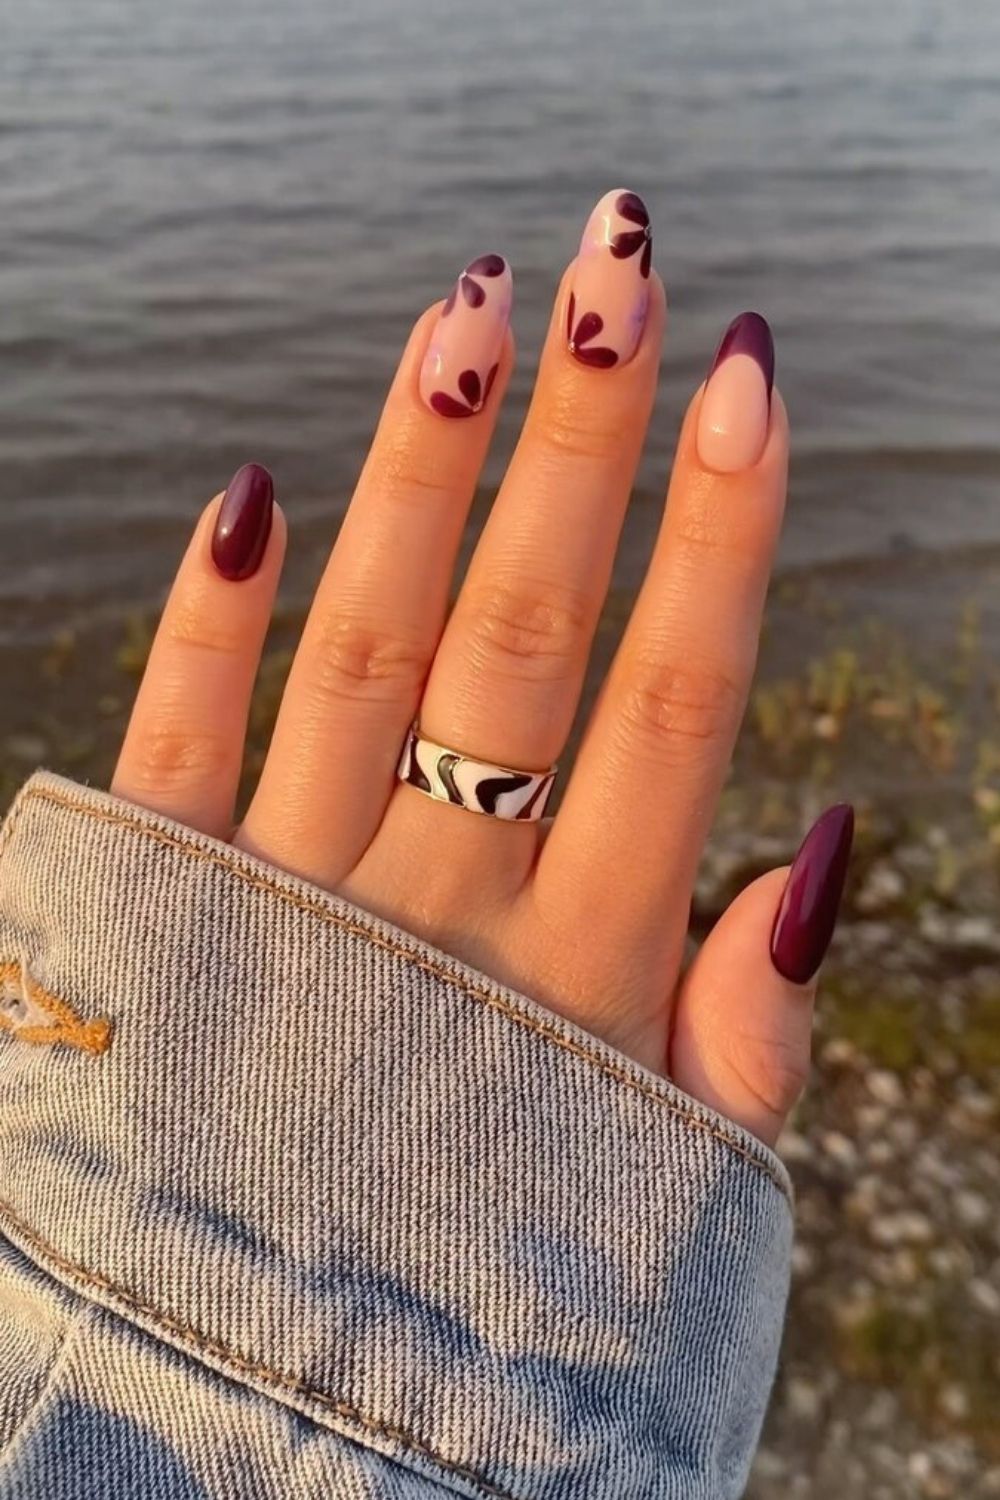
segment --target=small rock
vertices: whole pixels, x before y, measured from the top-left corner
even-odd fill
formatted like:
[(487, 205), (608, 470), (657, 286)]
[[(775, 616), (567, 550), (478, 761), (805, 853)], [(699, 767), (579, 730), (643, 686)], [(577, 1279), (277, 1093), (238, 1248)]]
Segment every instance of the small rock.
[(938, 1406), (942, 1413), (951, 1420), (957, 1422), (963, 1421), (968, 1417), (970, 1405), (968, 1395), (964, 1388), (956, 1384), (950, 1384), (943, 1387), (938, 1395)]
[(904, 1246), (896, 1249), (892, 1256), (889, 1269), (889, 1278), (890, 1284), (901, 1286), (915, 1286), (921, 1279), (923, 1273), (921, 1264), (913, 1249)]
[(951, 935), (952, 944), (963, 947), (982, 947), (991, 948), (996, 946), (997, 936), (995, 919), (987, 916), (966, 915), (958, 918), (954, 923)]
[(857, 1163), (857, 1151), (853, 1142), (845, 1135), (837, 1131), (828, 1131), (821, 1137), (821, 1143), (824, 1153), (846, 1171), (853, 1171)]
[(902, 1083), (897, 1075), (889, 1070), (877, 1069), (868, 1073), (865, 1080), (868, 1091), (878, 1102), (890, 1108), (899, 1108), (905, 1101), (905, 1094)]
[(984, 1196), (971, 1190), (965, 1189), (955, 1194), (953, 1201), (956, 1214), (963, 1226), (973, 1230), (982, 1228), (992, 1220), (995, 1211)]
[(803, 1279), (809, 1279), (815, 1274), (817, 1267), (817, 1258), (815, 1252), (803, 1241), (797, 1241), (793, 1247), (792, 1254), (792, 1271), (794, 1276)]
[(813, 1424), (819, 1417), (822, 1406), (821, 1392), (809, 1382), (799, 1377), (790, 1377), (785, 1384), (785, 1403), (790, 1413), (795, 1420)]
[(890, 1124), (888, 1134), (894, 1145), (904, 1151), (911, 1151), (916, 1145), (919, 1133), (917, 1121), (909, 1116), (899, 1116)]
[(785, 1481), (788, 1475), (788, 1462), (772, 1450), (765, 1447), (760, 1447), (756, 1454), (754, 1462), (754, 1477), (767, 1483)]
[(791, 1128), (786, 1128), (781, 1134), (777, 1143), (777, 1153), (786, 1163), (802, 1163), (811, 1161), (813, 1154), (812, 1144), (807, 1137)]
[(866, 1220), (873, 1218), (878, 1208), (881, 1188), (880, 1178), (873, 1174), (869, 1174), (858, 1179), (853, 1188), (844, 1201), (845, 1208), (849, 1215), (855, 1219)]
[(855, 904), (858, 910), (867, 913), (877, 913), (893, 906), (905, 895), (906, 883), (902, 874), (890, 864), (875, 864), (869, 872), (867, 878), (855, 897)]
[(934, 1239), (934, 1229), (931, 1220), (925, 1215), (913, 1210), (903, 1210), (893, 1214), (889, 1214), (872, 1222), (870, 1232), (872, 1239), (879, 1244), (892, 1247), (901, 1244), (928, 1244)]
[(931, 1459), (927, 1452), (917, 1451), (910, 1455), (908, 1466), (911, 1476), (919, 1482), (923, 1483), (933, 1474), (933, 1467)]
[(887, 1111), (881, 1104), (860, 1104), (856, 1110), (855, 1117), (859, 1132), (866, 1136), (881, 1134), (886, 1125), (888, 1117)]
[(928, 1253), (928, 1266), (935, 1276), (942, 1280), (947, 1280), (956, 1276), (960, 1268), (961, 1262), (961, 1257), (954, 1247), (936, 1246)]
[(852, 1065), (857, 1055), (855, 1046), (848, 1039), (835, 1037), (826, 1042), (821, 1055), (823, 1063), (831, 1067), (848, 1067)]
[(969, 1297), (979, 1310), (990, 1316), (1000, 1317), (1000, 1292), (988, 1282), (981, 1278), (974, 1278), (969, 1285)]
[(980, 1122), (986, 1122), (992, 1120), (997, 1108), (997, 1101), (987, 1092), (974, 1087), (969, 1087), (964, 1090), (959, 1101), (959, 1106), (963, 1113), (973, 1120)]

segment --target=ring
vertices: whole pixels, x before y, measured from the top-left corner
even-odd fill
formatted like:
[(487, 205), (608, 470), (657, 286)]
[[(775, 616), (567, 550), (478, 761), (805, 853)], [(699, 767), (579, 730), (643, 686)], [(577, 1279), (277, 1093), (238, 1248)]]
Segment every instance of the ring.
[(504, 820), (535, 821), (541, 819), (557, 773), (557, 765), (544, 772), (525, 771), (478, 760), (424, 738), (415, 723), (409, 729), (397, 769), (398, 779), (418, 789), (434, 799)]

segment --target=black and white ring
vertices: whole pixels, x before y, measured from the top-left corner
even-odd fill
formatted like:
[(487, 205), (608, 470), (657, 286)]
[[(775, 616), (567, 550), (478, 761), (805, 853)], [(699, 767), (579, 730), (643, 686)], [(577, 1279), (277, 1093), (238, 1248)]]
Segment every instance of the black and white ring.
[(523, 771), (478, 760), (424, 738), (414, 724), (408, 732), (397, 770), (398, 779), (415, 787), (435, 799), (505, 820), (534, 821), (541, 818), (555, 779), (557, 767), (541, 772)]

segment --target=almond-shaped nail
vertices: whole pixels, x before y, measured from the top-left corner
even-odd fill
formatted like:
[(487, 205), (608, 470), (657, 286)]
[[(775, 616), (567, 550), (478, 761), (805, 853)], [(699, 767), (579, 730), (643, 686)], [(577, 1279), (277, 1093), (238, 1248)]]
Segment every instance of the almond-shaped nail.
[(497, 254), (486, 254), (472, 261), (460, 275), (439, 316), (420, 373), (420, 390), (423, 400), (434, 411), (448, 418), (471, 417), (480, 411), (487, 402), (498, 369), (505, 332), (509, 321), (513, 294), (511, 270), (505, 258)]
[(854, 830), (854, 812), (850, 804), (838, 804), (826, 810), (809, 830), (791, 866), (773, 928), (770, 951), (773, 965), (783, 977), (797, 984), (806, 984), (819, 968), (833, 935), (847, 872)]
[(213, 532), (211, 550), (213, 561), (220, 574), (229, 580), (241, 580), (255, 573), (263, 557), (271, 529), (273, 510), (273, 480), (268, 470), (259, 464), (250, 463), (241, 467), (231, 479), (218, 512)]
[(720, 472), (736, 472), (755, 465), (763, 453), (769, 429), (774, 370), (774, 347), (770, 326), (760, 314), (750, 311), (741, 314), (729, 325), (717, 350), (703, 395), (698, 421), (697, 444), (700, 459), (707, 468)]
[(641, 336), (648, 308), (652, 245), (651, 219), (642, 198), (628, 189), (614, 189), (603, 196), (593, 210), (584, 229), (568, 301), (566, 333), (569, 351), (582, 363), (593, 368), (607, 369), (625, 364), (635, 352)]

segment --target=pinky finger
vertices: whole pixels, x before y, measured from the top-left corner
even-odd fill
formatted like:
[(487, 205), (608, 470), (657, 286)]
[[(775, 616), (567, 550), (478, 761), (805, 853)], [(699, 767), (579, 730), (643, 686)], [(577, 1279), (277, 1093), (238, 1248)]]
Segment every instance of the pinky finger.
[(283, 560), (287, 533), (283, 514), (274, 502), (271, 475), (259, 465), (249, 464), (237, 471), (224, 495), (217, 495), (202, 512), (164, 607), (110, 788), (112, 792), (217, 837), (228, 838), (232, 830), (251, 697)]
[(668, 1072), (681, 1089), (744, 1127), (773, 1147), (789, 1112), (804, 1087), (809, 1071), (813, 1006), (817, 972), (833, 932), (846, 875), (853, 833), (853, 809), (843, 804), (829, 808), (810, 829), (790, 869), (775, 870), (750, 884), (728, 908), (705, 942), (686, 977), (676, 1003)]

